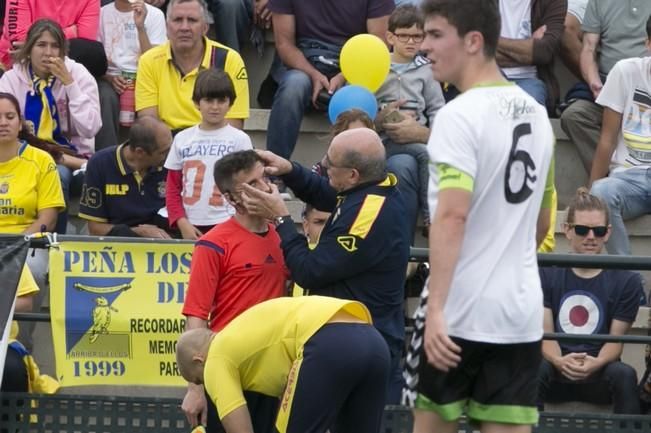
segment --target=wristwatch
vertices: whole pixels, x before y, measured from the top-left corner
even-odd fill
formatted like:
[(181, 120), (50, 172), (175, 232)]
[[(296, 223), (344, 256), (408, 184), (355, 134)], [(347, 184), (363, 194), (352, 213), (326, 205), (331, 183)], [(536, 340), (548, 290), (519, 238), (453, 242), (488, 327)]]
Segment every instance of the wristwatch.
[(291, 220), (291, 215), (283, 215), (285, 216), (281, 216), (275, 217), (273, 221), (275, 226), (277, 227), (287, 221)]

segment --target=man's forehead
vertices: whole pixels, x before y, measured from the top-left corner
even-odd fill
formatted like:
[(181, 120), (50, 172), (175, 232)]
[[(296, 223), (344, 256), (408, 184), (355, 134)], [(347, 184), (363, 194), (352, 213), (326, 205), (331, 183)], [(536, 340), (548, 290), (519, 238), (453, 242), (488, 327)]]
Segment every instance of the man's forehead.
[(180, 16), (196, 16), (200, 17), (202, 16), (200, 4), (196, 1), (188, 1), (190, 2), (177, 3), (173, 5), (170, 11), (170, 17), (172, 18)]

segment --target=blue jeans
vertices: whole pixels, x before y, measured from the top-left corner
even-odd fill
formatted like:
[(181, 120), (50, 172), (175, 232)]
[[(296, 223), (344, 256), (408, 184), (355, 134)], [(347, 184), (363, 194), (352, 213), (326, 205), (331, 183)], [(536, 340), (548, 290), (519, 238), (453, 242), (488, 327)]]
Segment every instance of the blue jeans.
[(610, 238), (606, 245), (608, 253), (612, 254), (627, 255), (631, 254), (630, 244), (624, 221), (632, 219), (651, 212), (651, 167), (635, 167), (619, 172), (611, 173), (608, 177), (597, 180), (592, 186), (591, 193), (605, 201), (608, 206), (610, 222), (612, 226)]
[(418, 209), (418, 195), (419, 187), (418, 164), (414, 156), (402, 153), (388, 157), (387, 162), (387, 170), (395, 175), (398, 180), (397, 188), (403, 196), (405, 204), (405, 214), (406, 220), (410, 226), (411, 239), (413, 239), (415, 231)]
[(545, 106), (546, 98), (547, 91), (544, 83), (540, 79), (534, 78), (526, 78), (524, 79), (519, 79), (509, 80), (516, 83), (520, 87), (528, 94), (534, 98), (537, 102), (544, 106)]
[(240, 50), (240, 43), (248, 39), (248, 31), (251, 26), (251, 18), (253, 14), (253, 4), (252, 0), (213, 0), (209, 2), (209, 8), (213, 15), (214, 19), (216, 38), (217, 41), (239, 52)]
[(387, 138), (383, 140), (386, 150), (387, 158), (396, 155), (403, 154), (412, 156), (417, 161), (418, 184), (418, 198), (420, 207), (421, 207), (424, 220), (428, 224), (430, 220), (428, 205), (429, 162), (429, 157), (426, 145), (421, 143), (398, 144)]
[(67, 230), (68, 214), (68, 209), (71, 196), (79, 196), (83, 182), (83, 175), (74, 176), (71, 169), (61, 164), (57, 164), (57, 169), (62, 187), (66, 209), (60, 212), (58, 216), (55, 232), (59, 234), (65, 234)]

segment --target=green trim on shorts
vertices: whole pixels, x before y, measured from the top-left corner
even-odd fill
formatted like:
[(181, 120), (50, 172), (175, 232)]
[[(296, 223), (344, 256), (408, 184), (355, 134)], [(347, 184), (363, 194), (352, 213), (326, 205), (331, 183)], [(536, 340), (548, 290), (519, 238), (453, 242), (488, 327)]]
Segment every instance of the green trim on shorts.
[(418, 393), (415, 403), (415, 409), (433, 412), (438, 414), (442, 419), (448, 422), (455, 421), (459, 419), (463, 413), (463, 410), (466, 404), (466, 400), (459, 400), (459, 401), (441, 405), (435, 403), (421, 393)]
[(536, 407), (509, 405), (498, 405), (482, 404), (470, 399), (467, 410), (468, 417), (474, 420), (510, 424), (537, 424), (539, 415)]

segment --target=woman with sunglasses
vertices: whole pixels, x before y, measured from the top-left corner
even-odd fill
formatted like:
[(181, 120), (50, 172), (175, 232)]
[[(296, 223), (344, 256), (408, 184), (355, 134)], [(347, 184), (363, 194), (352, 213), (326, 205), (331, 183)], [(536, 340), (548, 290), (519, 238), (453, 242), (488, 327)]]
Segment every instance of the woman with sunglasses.
[[(560, 268), (540, 268), (544, 305), (544, 329), (545, 333), (600, 334), (624, 335), (629, 329), (637, 314), (638, 308), (644, 296), (641, 278), (639, 273), (610, 269)], [(539, 398), (540, 405), (547, 401), (585, 401), (598, 404), (612, 403), (614, 413), (631, 414), (640, 413), (636, 372), (634, 368), (620, 361), (623, 345), (619, 343), (579, 342), (558, 342), (554, 340), (543, 340), (543, 362), (540, 369)], [(603, 200), (590, 194), (587, 189), (582, 187), (578, 191), (570, 204), (564, 229), (571, 251), (577, 254), (600, 254), (610, 234), (608, 207)]]

